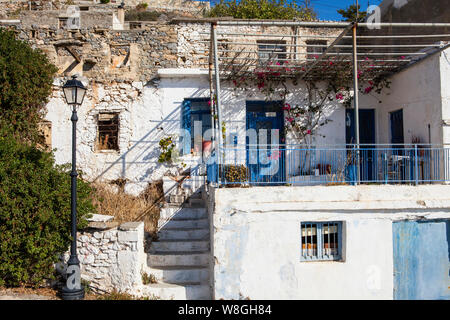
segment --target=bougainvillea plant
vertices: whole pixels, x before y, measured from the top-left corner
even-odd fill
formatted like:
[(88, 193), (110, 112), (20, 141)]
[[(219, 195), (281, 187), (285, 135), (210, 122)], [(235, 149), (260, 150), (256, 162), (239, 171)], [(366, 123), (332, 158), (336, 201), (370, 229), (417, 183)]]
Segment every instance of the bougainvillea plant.
[[(321, 61), (317, 55), (310, 58), (315, 68), (311, 68), (311, 63), (296, 64), (289, 60), (277, 59), (277, 55), (271, 55), (265, 62), (251, 55), (243, 56), (243, 50), (236, 53), (234, 58), (224, 68), (225, 81), (231, 83), (235, 91), (245, 91), (248, 96), (255, 94), (263, 94), (267, 100), (277, 101), (281, 100), (284, 104), (282, 108), (285, 113), (285, 129), (292, 134), (299, 143), (312, 144), (312, 137), (319, 134), (318, 129), (331, 121), (328, 117), (327, 108), (334, 106), (331, 102), (336, 100), (346, 108), (352, 107), (353, 97), (353, 73), (352, 62), (338, 56)], [(373, 60), (367, 57), (357, 65), (359, 70), (357, 76), (361, 83), (368, 84), (359, 89), (360, 94), (370, 95), (380, 94), (383, 88), (389, 88), (391, 82), (383, 77), (378, 77), (376, 68)], [(304, 82), (305, 88), (299, 85), (300, 80)], [(236, 64), (237, 59), (244, 62)]]

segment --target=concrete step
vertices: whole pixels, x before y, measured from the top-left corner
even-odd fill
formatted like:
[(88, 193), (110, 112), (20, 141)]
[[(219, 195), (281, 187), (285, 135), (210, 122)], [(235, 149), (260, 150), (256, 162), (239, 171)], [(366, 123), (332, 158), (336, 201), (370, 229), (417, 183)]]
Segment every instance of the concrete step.
[(197, 252), (193, 251), (187, 252), (181, 252), (171, 252), (157, 253), (147, 254), (147, 264), (152, 267), (163, 266), (176, 266), (180, 265), (189, 266), (207, 266), (209, 262), (209, 258), (210, 256), (209, 252)]
[(188, 240), (186, 241), (193, 240), (209, 240), (209, 229), (204, 228), (200, 229), (196, 228), (197, 229), (166, 229), (162, 228), (158, 233), (158, 240)]
[(169, 299), (178, 300), (204, 300), (211, 299), (211, 291), (209, 285), (196, 283), (180, 284), (159, 283), (153, 284), (144, 285), (142, 289), (142, 294), (149, 296), (155, 296), (161, 299), (171, 300)]
[(162, 282), (175, 284), (190, 283), (201, 283), (205, 284), (208, 283), (209, 277), (209, 268), (202, 266), (166, 266), (164, 267), (151, 267), (147, 268), (146, 272), (154, 276), (158, 282)]
[(209, 239), (207, 240), (197, 240), (181, 241), (173, 240), (157, 241), (153, 241), (150, 246), (150, 253), (161, 252), (174, 252), (179, 251), (183, 252), (190, 251), (206, 251), (210, 250)]
[(209, 226), (208, 219), (187, 219), (169, 220), (161, 219), (159, 220), (158, 221), (158, 228), (171, 229), (175, 228), (179, 229), (183, 229), (202, 228), (209, 228)]
[(171, 220), (184, 219), (203, 219), (207, 218), (207, 213), (206, 208), (190, 208), (175, 206), (176, 207), (169, 206), (161, 208), (160, 213), (160, 219), (164, 220), (173, 219)]

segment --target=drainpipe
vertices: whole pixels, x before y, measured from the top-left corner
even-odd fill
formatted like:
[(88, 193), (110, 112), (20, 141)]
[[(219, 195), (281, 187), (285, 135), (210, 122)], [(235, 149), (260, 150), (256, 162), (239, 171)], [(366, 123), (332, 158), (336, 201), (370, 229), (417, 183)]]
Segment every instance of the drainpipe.
[[(220, 151), (220, 147), (222, 147), (222, 125), (220, 108), (221, 106), (220, 78), (219, 62), (218, 58), (217, 37), (217, 32), (216, 28), (217, 26), (217, 22), (213, 22), (212, 27), (212, 31), (214, 51), (214, 59), (215, 79), (216, 91), (215, 89), (216, 99), (216, 110), (218, 122), (218, 144), (217, 157), (218, 167), (220, 168), (221, 161), (222, 155)], [(221, 180), (219, 174), (218, 181), (220, 185)]]
[(213, 77), (213, 52), (214, 48), (213, 41), (213, 24), (211, 24), (210, 34), (211, 42), (210, 40), (209, 59), (209, 74), (210, 96), (210, 100), (212, 127), (213, 125), (212, 139), (215, 143), (216, 140), (215, 135), (216, 126), (215, 115), (214, 98)]

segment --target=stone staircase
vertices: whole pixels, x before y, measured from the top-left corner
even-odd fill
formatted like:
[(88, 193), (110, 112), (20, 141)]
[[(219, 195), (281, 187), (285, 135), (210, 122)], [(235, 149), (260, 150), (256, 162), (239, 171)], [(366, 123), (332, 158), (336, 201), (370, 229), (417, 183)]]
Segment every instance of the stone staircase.
[(210, 255), (209, 225), (207, 212), (200, 193), (188, 196), (181, 194), (171, 195), (167, 204), (161, 210), (158, 225), (160, 229), (158, 233), (158, 241), (152, 241), (147, 253), (147, 268), (146, 273), (153, 276), (157, 283), (146, 284), (146, 292), (157, 296), (163, 299), (189, 300), (198, 299), (211, 299), (209, 260)]

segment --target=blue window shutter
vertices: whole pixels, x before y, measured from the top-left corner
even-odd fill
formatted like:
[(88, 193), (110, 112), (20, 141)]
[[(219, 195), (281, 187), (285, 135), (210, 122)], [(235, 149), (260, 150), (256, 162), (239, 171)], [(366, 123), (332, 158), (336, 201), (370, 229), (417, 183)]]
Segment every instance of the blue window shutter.
[[(186, 99), (183, 101), (182, 116), (182, 128), (185, 129), (192, 135), (191, 128), (191, 101)], [(188, 154), (190, 153), (191, 145), (191, 139), (187, 139), (183, 138), (183, 149), (182, 154)]]

